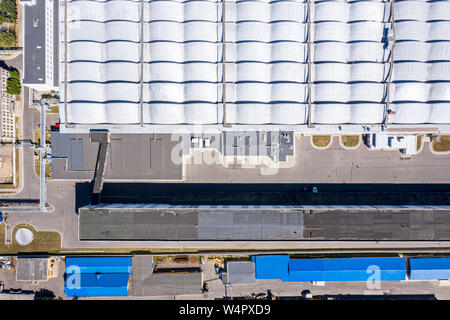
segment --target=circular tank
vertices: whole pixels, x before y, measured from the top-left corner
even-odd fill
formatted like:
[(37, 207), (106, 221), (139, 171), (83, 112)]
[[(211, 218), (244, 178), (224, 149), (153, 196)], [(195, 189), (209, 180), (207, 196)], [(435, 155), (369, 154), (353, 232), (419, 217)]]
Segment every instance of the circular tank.
[(29, 244), (33, 241), (34, 237), (34, 235), (32, 231), (30, 229), (26, 228), (22, 228), (18, 229), (15, 235), (16, 240), (19, 245), (24, 246), (28, 245)]

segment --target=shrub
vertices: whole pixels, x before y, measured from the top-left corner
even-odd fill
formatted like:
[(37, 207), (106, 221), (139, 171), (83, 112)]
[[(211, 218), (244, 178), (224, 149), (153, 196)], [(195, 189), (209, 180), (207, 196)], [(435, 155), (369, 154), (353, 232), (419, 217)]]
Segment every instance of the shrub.
[(9, 70), (10, 76), (7, 80), (7, 93), (13, 95), (20, 95), (21, 91), (20, 76), (18, 71), (16, 70), (11, 70), (10, 72)]

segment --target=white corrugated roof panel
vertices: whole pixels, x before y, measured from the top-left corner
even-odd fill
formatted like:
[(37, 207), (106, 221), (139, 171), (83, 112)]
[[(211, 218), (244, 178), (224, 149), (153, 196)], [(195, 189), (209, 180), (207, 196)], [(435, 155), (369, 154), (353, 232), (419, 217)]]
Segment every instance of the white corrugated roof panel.
[(446, 1), (424, 2), (426, 1), (404, 0), (395, 3), (396, 38), (399, 40), (394, 51), (394, 64), (391, 88), (391, 110), (395, 112), (390, 116), (392, 123), (402, 124), (449, 123), (450, 117), (450, 36), (450, 2)]
[(363, 1), (315, 0), (310, 3), (310, 24), (308, 28), (308, 7), (304, 0), (259, 1), (247, 0), (227, 0), (225, 4), (225, 23), (222, 16), (223, 4), (220, 0), (126, 0), (104, 1), (70, 0), (68, 4), (67, 29), (67, 76), (65, 72), (64, 32), (60, 38), (61, 82), (61, 120), (76, 125), (91, 124), (120, 125), (131, 124), (145, 131), (152, 131), (152, 125), (222, 125), (226, 115), (226, 122), (260, 129), (260, 125), (287, 125), (300, 131), (309, 123), (320, 125), (355, 124), (381, 124), (385, 122), (385, 109), (389, 107), (388, 123), (403, 124), (450, 123), (450, 0), (433, 1), (395, 0), (395, 35), (391, 27), (391, 3), (380, 0)]

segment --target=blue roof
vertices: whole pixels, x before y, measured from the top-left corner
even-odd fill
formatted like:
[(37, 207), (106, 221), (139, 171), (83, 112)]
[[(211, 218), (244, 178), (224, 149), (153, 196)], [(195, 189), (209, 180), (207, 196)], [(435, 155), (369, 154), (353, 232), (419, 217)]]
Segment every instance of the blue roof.
[(288, 277), (288, 268), (289, 256), (256, 256), (251, 259), (255, 262), (256, 275), (256, 279), (282, 279)]
[(125, 273), (132, 274), (132, 257), (66, 257), (66, 274), (79, 273), (88, 273), (92, 274), (97, 273)]
[[(128, 286), (129, 274), (127, 273), (89, 274), (82, 273), (80, 274), (71, 274), (67, 275), (64, 289), (67, 297), (75, 296), (79, 297), (100, 296), (128, 296)], [(77, 286), (77, 278), (79, 275), (79, 286)]]
[(410, 259), (410, 266), (411, 270), (410, 277), (411, 280), (445, 280), (450, 279), (450, 258), (418, 258), (416, 259)]
[(406, 276), (406, 266), (404, 258), (340, 258), (336, 259), (291, 259), (288, 264), (289, 276), (282, 281), (292, 281), (296, 282), (311, 281), (365, 281), (375, 274), (371, 266), (379, 267), (380, 273), (379, 281), (405, 280)]

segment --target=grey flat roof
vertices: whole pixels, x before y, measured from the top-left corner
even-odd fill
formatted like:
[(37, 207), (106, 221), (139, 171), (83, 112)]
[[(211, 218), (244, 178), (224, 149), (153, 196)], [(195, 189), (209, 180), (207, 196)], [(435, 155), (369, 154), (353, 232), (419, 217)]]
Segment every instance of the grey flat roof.
[(122, 209), (94, 209), (79, 208), (80, 240), (261, 240), (284, 239), (300, 239), (303, 234), (303, 217), (301, 211), (294, 211), (268, 210), (263, 212), (256, 210), (241, 211), (225, 210), (175, 210)]
[(154, 214), (148, 212), (138, 211), (130, 212), (128, 211), (112, 212), (108, 210), (97, 210), (89, 212), (82, 209), (80, 211), (80, 239), (91, 240), (122, 240), (171, 239), (176, 239), (180, 240), (189, 239), (197, 239), (197, 231), (195, 226), (197, 223), (197, 214), (193, 212), (185, 214), (178, 214), (168, 211), (161, 211)]
[(133, 258), (133, 270), (130, 294), (134, 296), (160, 296), (171, 295), (194, 294), (201, 294), (202, 282), (201, 272), (191, 273), (169, 273), (153, 274), (152, 269), (153, 257), (150, 255), (135, 255)]
[[(171, 140), (171, 135), (165, 134), (160, 135), (148, 134), (111, 134), (106, 166), (105, 179), (161, 179), (182, 180), (182, 164), (175, 164), (171, 159), (171, 152), (178, 142)], [(98, 152), (99, 143), (91, 142), (88, 134), (66, 134), (55, 131), (51, 132), (52, 149), (52, 179), (93, 179)]]
[(256, 283), (255, 263), (251, 261), (232, 261), (227, 263), (226, 270), (227, 268), (227, 277), (228, 283), (233, 284), (251, 284)]
[(18, 257), (17, 261), (16, 276), (16, 281), (46, 281), (48, 278), (48, 257)]
[(131, 206), (127, 208), (114, 209), (98, 208), (93, 209), (79, 208), (80, 240), (246, 240), (363, 240), (450, 240), (450, 210), (402, 210), (362, 211), (356, 210), (322, 211), (286, 210), (282, 207), (270, 209), (212, 209), (200, 208), (184, 209), (160, 205), (156, 208), (137, 209)]
[[(46, 47), (45, 26), (46, 12), (44, 0), (37, 0), (34, 5), (27, 5), (23, 6), (24, 10), (23, 14), (24, 24), (24, 69), (23, 84), (44, 84), (46, 77), (46, 67), (45, 63), (46, 59)], [(55, 1), (56, 4), (59, 1)]]
[(450, 211), (441, 211), (425, 210), (423, 211), (377, 211), (361, 212), (357, 211), (345, 212), (312, 212), (312, 214), (304, 214), (304, 237), (309, 239), (332, 240), (450, 240)]

